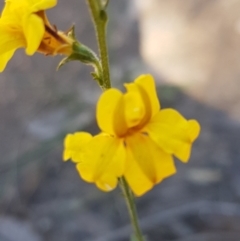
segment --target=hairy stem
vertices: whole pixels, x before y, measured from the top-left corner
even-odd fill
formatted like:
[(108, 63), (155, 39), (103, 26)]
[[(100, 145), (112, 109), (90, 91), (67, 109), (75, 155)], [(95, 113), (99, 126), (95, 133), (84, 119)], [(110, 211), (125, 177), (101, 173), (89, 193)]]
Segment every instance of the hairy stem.
[(138, 241), (144, 241), (144, 240), (138, 221), (138, 217), (136, 209), (136, 207), (133, 194), (123, 176), (120, 179), (120, 185), (125, 198), (127, 204), (128, 210), (130, 217), (132, 226), (134, 230), (135, 238)]
[(102, 70), (103, 84), (102, 88), (105, 90), (111, 88), (110, 75), (109, 67), (108, 52), (106, 38), (106, 30), (108, 19), (107, 14), (100, 1), (101, 0), (87, 0), (88, 5), (91, 13), (94, 25), (97, 38), (98, 46), (100, 54), (100, 58), (102, 66)]

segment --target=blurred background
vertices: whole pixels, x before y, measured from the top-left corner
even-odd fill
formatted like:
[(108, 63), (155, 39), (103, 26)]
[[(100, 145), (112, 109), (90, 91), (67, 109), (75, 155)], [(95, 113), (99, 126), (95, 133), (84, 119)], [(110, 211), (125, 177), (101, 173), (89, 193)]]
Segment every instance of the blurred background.
[[(178, 172), (175, 176), (165, 180), (144, 196), (136, 200), (142, 227), (150, 241), (240, 241), (240, 235), (240, 53), (240, 0), (120, 0), (109, 0), (109, 24), (108, 37), (112, 82), (114, 87), (121, 87), (123, 82), (133, 81), (141, 73), (152, 73), (157, 83), (162, 107), (174, 107), (187, 118), (196, 118), (201, 123), (202, 129), (200, 137), (194, 144), (190, 163), (185, 165), (176, 160)], [(98, 133), (95, 118), (95, 104), (101, 92), (99, 88), (90, 75), (91, 68), (76, 62), (69, 63), (56, 72), (56, 67), (61, 57), (54, 58), (36, 54), (31, 58), (25, 55), (24, 50), (18, 50), (0, 78), (0, 241), (124, 241), (129, 240), (130, 229), (128, 215), (123, 198), (119, 189), (107, 194), (100, 191), (93, 185), (85, 183), (79, 177), (72, 162), (62, 163), (63, 138), (67, 133), (82, 130)], [(59, 0), (57, 7), (47, 11), (50, 22), (57, 25), (58, 29), (65, 30), (75, 23), (78, 40), (97, 51), (94, 31), (85, 1), (70, 0), (70, 1)], [(4, 4), (2, 0), (0, 6)]]

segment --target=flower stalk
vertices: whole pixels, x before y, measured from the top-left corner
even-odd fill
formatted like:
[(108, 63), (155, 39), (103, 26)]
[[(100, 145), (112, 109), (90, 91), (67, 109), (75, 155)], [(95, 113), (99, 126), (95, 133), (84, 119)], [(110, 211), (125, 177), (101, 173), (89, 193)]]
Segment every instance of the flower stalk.
[(133, 194), (126, 181), (122, 176), (119, 180), (120, 186), (124, 195), (124, 197), (126, 201), (128, 210), (130, 217), (131, 222), (134, 230), (134, 233), (135, 235), (133, 240), (142, 241), (144, 241), (144, 239), (139, 225), (137, 212)]
[(108, 19), (107, 14), (105, 10), (106, 4), (104, 7), (102, 4), (99, 0), (87, 0), (87, 1), (92, 17), (95, 28), (100, 56), (102, 67), (103, 85), (101, 86), (103, 90), (107, 90), (111, 87), (110, 76), (109, 65), (108, 54), (106, 38), (106, 28)]

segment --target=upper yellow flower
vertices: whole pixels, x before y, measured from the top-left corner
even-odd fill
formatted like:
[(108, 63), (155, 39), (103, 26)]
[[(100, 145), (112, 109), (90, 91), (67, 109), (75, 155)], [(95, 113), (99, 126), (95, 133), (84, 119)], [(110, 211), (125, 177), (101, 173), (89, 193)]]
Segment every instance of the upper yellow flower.
[(156, 184), (176, 172), (173, 155), (183, 162), (187, 162), (190, 156), (191, 148), (193, 141), (198, 137), (200, 130), (200, 126), (196, 120), (187, 120), (179, 113), (175, 110), (171, 109), (166, 109), (160, 110), (160, 104), (157, 97), (154, 79), (149, 75), (142, 75), (136, 79), (134, 83), (125, 84), (127, 92), (123, 93), (118, 90), (113, 88), (108, 90), (103, 93), (98, 102), (97, 109), (97, 121), (102, 133), (92, 137), (89, 133), (81, 132), (67, 135), (65, 141), (64, 160), (72, 159), (77, 165), (77, 169), (84, 180), (88, 182), (94, 182), (101, 190), (108, 191), (116, 187), (119, 177), (124, 176), (134, 193), (139, 196), (151, 189)]
[(13, 55), (16, 49), (21, 48), (26, 48), (26, 54), (33, 55), (36, 51), (53, 55), (57, 53), (65, 54), (69, 55), (71, 52), (71, 47), (72, 41), (63, 33), (56, 30), (56, 27), (51, 26), (45, 14), (44, 10), (54, 7), (57, 3), (57, 0), (5, 0), (5, 5), (0, 20), (0, 72), (3, 71), (7, 63)]

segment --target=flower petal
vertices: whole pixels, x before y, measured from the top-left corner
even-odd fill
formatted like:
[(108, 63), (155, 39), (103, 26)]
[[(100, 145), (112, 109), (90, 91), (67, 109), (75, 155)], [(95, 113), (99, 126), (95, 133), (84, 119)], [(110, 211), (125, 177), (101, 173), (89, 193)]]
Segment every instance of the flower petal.
[[(135, 105), (135, 110), (139, 109), (137, 114), (141, 114), (141, 118), (140, 115), (138, 117), (138, 121), (134, 121), (138, 124), (134, 125), (140, 129), (149, 122), (150, 119), (159, 111), (160, 107), (159, 101), (157, 97), (155, 84), (154, 81), (153, 77), (150, 75), (142, 75), (136, 79), (134, 83), (130, 83), (123, 85), (125, 86), (127, 90), (127, 94), (125, 96), (129, 94), (135, 94), (135, 101), (137, 104), (136, 100), (138, 99), (141, 100), (141, 104), (139, 100), (137, 108)], [(130, 116), (126, 116), (126, 122), (128, 123), (132, 121), (129, 117)], [(126, 104), (126, 109), (129, 105), (127, 102)], [(138, 94), (139, 98), (136, 98)], [(132, 114), (134, 113), (132, 109)]]
[(26, 48), (26, 52), (28, 55), (32, 55), (35, 53), (39, 46), (41, 42), (44, 35), (45, 28), (44, 27), (43, 21), (40, 17), (35, 14), (30, 14), (30, 15), (23, 18), (23, 29), (27, 44)]
[(25, 43), (23, 35), (21, 37), (21, 34), (8, 31), (6, 26), (5, 25), (0, 23), (0, 37), (1, 35), (0, 42), (0, 56), (10, 51), (14, 51), (18, 48), (26, 46), (25, 45)]
[(109, 174), (104, 174), (106, 175), (102, 175), (100, 179), (99, 178), (97, 182), (96, 183), (97, 187), (101, 190), (106, 192), (111, 191), (116, 188), (116, 187), (118, 183), (118, 179), (114, 176)]
[(183, 162), (187, 162), (190, 156), (192, 142), (198, 137), (200, 130), (200, 126), (198, 122), (194, 120), (187, 121), (182, 115), (175, 110), (171, 109), (164, 109), (159, 112), (144, 129), (143, 131), (146, 131), (164, 151), (173, 154)]
[(13, 55), (15, 51), (16, 50), (11, 50), (13, 51), (9, 51), (5, 53), (0, 55), (0, 72), (2, 72), (5, 68), (8, 62), (11, 58)]
[(7, 1), (5, 1), (5, 5), (3, 9), (1, 14), (1, 18), (3, 18), (6, 14), (7, 16), (10, 11), (11, 2)]
[[(154, 185), (160, 182), (165, 178), (174, 174), (176, 170), (172, 156), (170, 154), (166, 153), (148, 136), (144, 133), (138, 133), (126, 138), (126, 145), (129, 160), (127, 161), (126, 170), (124, 174), (129, 184), (133, 190), (135, 194), (139, 196), (143, 194), (147, 191)], [(141, 179), (141, 183), (139, 186), (136, 181)], [(135, 172), (131, 165), (135, 166), (137, 171)], [(136, 166), (137, 164), (140, 170), (137, 170)], [(129, 172), (128, 166), (130, 166), (130, 170)], [(145, 181), (147, 177), (148, 181)], [(145, 175), (146, 178), (142, 177)]]
[(42, 0), (38, 1), (34, 0), (28, 0), (29, 4), (32, 4), (29, 6), (33, 6), (31, 8), (32, 12), (36, 12), (42, 10), (48, 9), (53, 7), (57, 5), (57, 0)]
[(124, 117), (124, 106), (123, 95), (119, 90), (115, 89), (110, 89), (106, 91), (100, 96), (97, 106), (97, 120), (99, 128), (103, 131), (110, 134), (115, 135), (119, 135), (119, 136), (126, 132), (127, 128)]
[(95, 182), (103, 190), (105, 186), (105, 191), (107, 191), (114, 188), (118, 177), (122, 176), (125, 166), (125, 151), (122, 140), (114, 138), (108, 135), (102, 134), (93, 137), (93, 139), (91, 140), (83, 151), (82, 160), (77, 166), (78, 171), (83, 179), (88, 182)]
[(124, 95), (124, 114), (128, 129), (129, 128), (136, 126), (141, 122), (145, 115), (145, 108), (143, 100), (139, 92), (136, 87), (135, 89), (131, 88), (132, 89), (134, 90), (130, 91), (129, 91), (125, 94)]
[(67, 135), (64, 140), (64, 145), (63, 160), (66, 161), (69, 159), (71, 159), (75, 162), (79, 162), (81, 161), (82, 151), (86, 144), (88, 144), (92, 138), (92, 135), (86, 132), (75, 132), (77, 133)]
[(149, 75), (142, 75), (138, 77), (135, 81), (135, 82), (141, 89), (145, 91), (150, 101), (151, 105), (151, 112), (152, 116), (159, 112), (160, 106), (159, 100), (156, 92), (156, 88), (155, 84), (154, 79), (151, 75), (147, 74)]
[(142, 195), (151, 189), (154, 185), (148, 178), (141, 169), (135, 159), (131, 151), (127, 148), (126, 155), (127, 155), (126, 160), (126, 169), (124, 173), (124, 177), (126, 178), (128, 184), (133, 192), (136, 196), (140, 196)]

